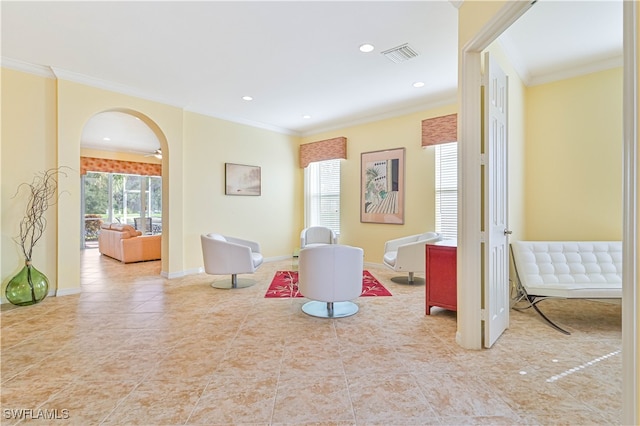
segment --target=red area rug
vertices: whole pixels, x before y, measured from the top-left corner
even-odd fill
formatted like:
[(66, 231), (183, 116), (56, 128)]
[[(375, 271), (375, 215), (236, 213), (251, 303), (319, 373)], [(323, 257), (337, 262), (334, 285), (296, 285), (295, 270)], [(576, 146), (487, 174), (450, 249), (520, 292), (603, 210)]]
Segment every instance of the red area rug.
[[(298, 271), (277, 271), (265, 295), (265, 298), (280, 298), (305, 297), (299, 293), (297, 282), (298, 280)], [(378, 280), (371, 275), (371, 273), (365, 270), (363, 273), (363, 288), (361, 296), (391, 296), (391, 294)]]

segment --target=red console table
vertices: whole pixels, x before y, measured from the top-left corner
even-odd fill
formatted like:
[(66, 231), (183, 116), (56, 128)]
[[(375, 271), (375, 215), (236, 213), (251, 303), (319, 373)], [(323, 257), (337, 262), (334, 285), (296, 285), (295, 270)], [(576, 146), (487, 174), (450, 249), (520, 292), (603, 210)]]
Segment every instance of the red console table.
[(436, 306), (450, 310), (457, 311), (457, 249), (455, 240), (444, 240), (431, 244), (426, 244), (426, 275), (425, 279), (426, 287), (426, 315), (430, 315), (431, 307)]

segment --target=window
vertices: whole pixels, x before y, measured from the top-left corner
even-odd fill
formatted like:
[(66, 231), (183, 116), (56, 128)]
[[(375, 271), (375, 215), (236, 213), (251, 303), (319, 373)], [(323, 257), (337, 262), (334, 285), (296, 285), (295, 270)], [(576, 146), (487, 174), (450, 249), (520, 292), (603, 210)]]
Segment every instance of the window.
[(305, 227), (314, 226), (324, 226), (332, 229), (338, 236), (340, 232), (340, 159), (330, 160), (310, 163), (305, 169)]
[[(87, 172), (82, 178), (82, 205), (84, 221), (84, 235), (81, 247), (93, 246), (97, 243), (101, 222), (117, 222), (131, 225), (146, 233), (161, 233), (162, 225), (162, 178), (158, 176), (146, 176), (115, 173), (93, 172)], [(138, 223), (145, 223), (144, 227)]]
[(435, 150), (435, 175), (436, 197), (435, 203), (436, 211), (436, 232), (441, 232), (445, 238), (450, 238), (455, 239), (457, 236), (457, 142), (436, 145)]

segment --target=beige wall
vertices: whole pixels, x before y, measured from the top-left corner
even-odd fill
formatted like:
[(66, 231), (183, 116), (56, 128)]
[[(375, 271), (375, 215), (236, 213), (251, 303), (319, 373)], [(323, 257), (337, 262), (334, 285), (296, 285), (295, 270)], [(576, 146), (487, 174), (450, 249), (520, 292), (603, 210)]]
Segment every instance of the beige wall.
[[(383, 250), (385, 241), (398, 237), (435, 230), (435, 189), (434, 148), (422, 149), (421, 144), (421, 123), (424, 119), (458, 112), (455, 105), (448, 105), (406, 115), (306, 137), (301, 143), (308, 143), (331, 138), (343, 136), (347, 138), (347, 159), (341, 161), (341, 230), (340, 243), (364, 248), (365, 262), (382, 263)], [(405, 221), (403, 225), (360, 223), (360, 164), (362, 152), (406, 147), (405, 156), (406, 163), (405, 174)]]
[[(24, 266), (24, 259), (19, 247), (12, 239), (19, 234), (19, 223), (24, 215), (27, 201), (27, 191), (22, 191), (14, 198), (19, 185), (25, 182), (30, 183), (37, 173), (56, 166), (56, 85), (53, 79), (2, 69), (1, 82), (2, 98), (0, 176), (1, 191), (0, 196), (1, 218), (0, 265), (3, 299), (6, 283)], [(56, 286), (57, 265), (56, 246), (57, 237), (56, 232), (57, 211), (55, 206), (48, 210), (45, 216), (50, 225), (42, 238), (35, 247), (33, 254), (33, 265), (48, 277), (52, 288)]]
[(547, 240), (622, 240), (622, 67), (528, 88), (526, 126), (527, 140), (525, 156), (526, 160), (526, 239)]
[(476, 0), (463, 1), (459, 9), (458, 18), (458, 46), (462, 48), (475, 37), (480, 32), (481, 28), (487, 24), (499, 11), (504, 5), (508, 3), (508, 0), (496, 0), (492, 1)]
[[(291, 256), (293, 248), (298, 244), (299, 233), (302, 228), (302, 188), (300, 172), (297, 167), (299, 138), (250, 127), (193, 113), (185, 113), (185, 167), (183, 176), (184, 190), (184, 213), (185, 267), (188, 271), (202, 266), (202, 254), (199, 236), (204, 233), (216, 232), (260, 242), (265, 258)], [(225, 195), (225, 163), (231, 163), (260, 166), (262, 181), (261, 196), (237, 196)]]

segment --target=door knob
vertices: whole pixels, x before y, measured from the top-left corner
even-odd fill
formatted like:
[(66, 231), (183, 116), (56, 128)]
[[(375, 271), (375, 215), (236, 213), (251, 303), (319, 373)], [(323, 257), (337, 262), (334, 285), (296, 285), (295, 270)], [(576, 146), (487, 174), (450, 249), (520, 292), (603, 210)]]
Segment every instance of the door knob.
[(511, 230), (505, 229), (504, 232), (505, 237), (507, 235), (511, 235), (512, 233), (512, 231)]

